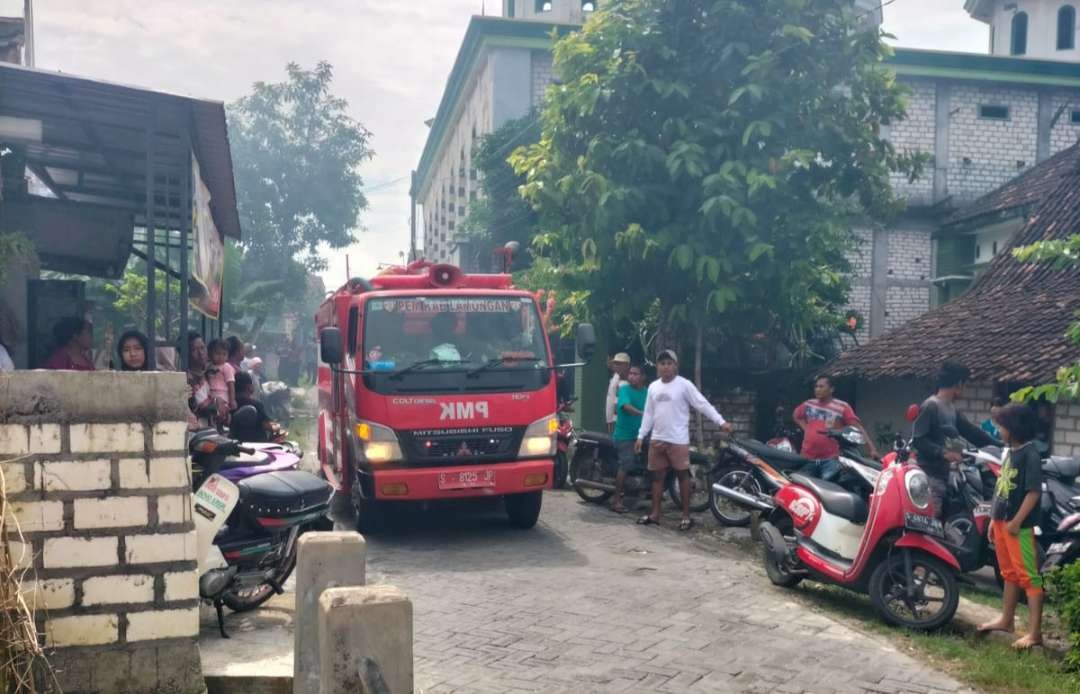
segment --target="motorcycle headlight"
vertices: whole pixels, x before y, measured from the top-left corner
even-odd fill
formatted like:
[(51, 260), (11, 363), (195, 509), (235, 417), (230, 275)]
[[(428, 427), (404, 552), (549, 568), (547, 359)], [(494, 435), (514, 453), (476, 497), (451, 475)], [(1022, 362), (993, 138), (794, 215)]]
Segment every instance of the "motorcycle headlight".
[(367, 421), (359, 421), (355, 427), (355, 432), (360, 444), (361, 450), (366, 460), (372, 463), (383, 463), (401, 460), (403, 457), (397, 436), (393, 430), (387, 427)]
[(519, 449), (518, 456), (523, 458), (527, 457), (550, 456), (555, 454), (557, 442), (557, 434), (559, 425), (557, 417), (549, 416), (536, 421), (528, 426)]
[(905, 480), (905, 484), (908, 495), (913, 504), (920, 509), (926, 509), (930, 505), (931, 497), (929, 480), (926, 474), (919, 470), (909, 470), (906, 475)]

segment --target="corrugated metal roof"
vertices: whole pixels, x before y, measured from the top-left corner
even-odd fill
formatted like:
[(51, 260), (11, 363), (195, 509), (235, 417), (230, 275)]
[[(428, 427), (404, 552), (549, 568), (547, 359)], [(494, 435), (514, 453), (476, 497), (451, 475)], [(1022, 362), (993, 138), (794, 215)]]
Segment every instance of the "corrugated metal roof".
[[(0, 116), (41, 121), (41, 139), (7, 136), (2, 139), (25, 147), (28, 167), (62, 198), (131, 209), (136, 215), (136, 224), (144, 225), (148, 144), (153, 148), (152, 172), (156, 191), (154, 227), (176, 228), (181, 208), (180, 174), (190, 168), (190, 152), (182, 146), (185, 139), (190, 143), (211, 196), (214, 221), (222, 234), (239, 240), (241, 233), (224, 106), (221, 102), (198, 99), (0, 62)], [(152, 122), (154, 135), (152, 142), (146, 134)]]

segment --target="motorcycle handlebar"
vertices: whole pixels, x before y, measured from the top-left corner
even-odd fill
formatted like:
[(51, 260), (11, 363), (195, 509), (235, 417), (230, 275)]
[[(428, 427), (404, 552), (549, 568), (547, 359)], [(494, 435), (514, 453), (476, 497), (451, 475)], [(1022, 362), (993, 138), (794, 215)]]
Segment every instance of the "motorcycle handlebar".
[(257, 452), (254, 448), (243, 446), (238, 446), (237, 449), (240, 453), (251, 455), (255, 454)]

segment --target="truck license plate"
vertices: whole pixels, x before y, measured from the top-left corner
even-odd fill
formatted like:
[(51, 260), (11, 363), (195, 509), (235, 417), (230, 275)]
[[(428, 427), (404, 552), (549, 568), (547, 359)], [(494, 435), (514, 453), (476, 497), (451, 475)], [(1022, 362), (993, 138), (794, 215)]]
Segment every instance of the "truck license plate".
[(495, 486), (495, 470), (470, 470), (457, 472), (439, 474), (438, 485), (440, 490), (459, 489), (486, 488)]

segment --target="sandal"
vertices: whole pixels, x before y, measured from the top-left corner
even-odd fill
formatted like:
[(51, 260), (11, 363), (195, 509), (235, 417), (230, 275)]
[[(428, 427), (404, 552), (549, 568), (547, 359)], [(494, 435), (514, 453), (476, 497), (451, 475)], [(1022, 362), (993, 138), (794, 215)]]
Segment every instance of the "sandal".
[(693, 524), (693, 520), (688, 518), (681, 520), (679, 526), (679, 530), (685, 532), (692, 528)]
[(637, 525), (659, 525), (658, 520), (655, 519), (648, 515), (640, 517), (637, 521)]
[(627, 513), (627, 508), (621, 504), (612, 504), (609, 509), (618, 514), (623, 514)]

